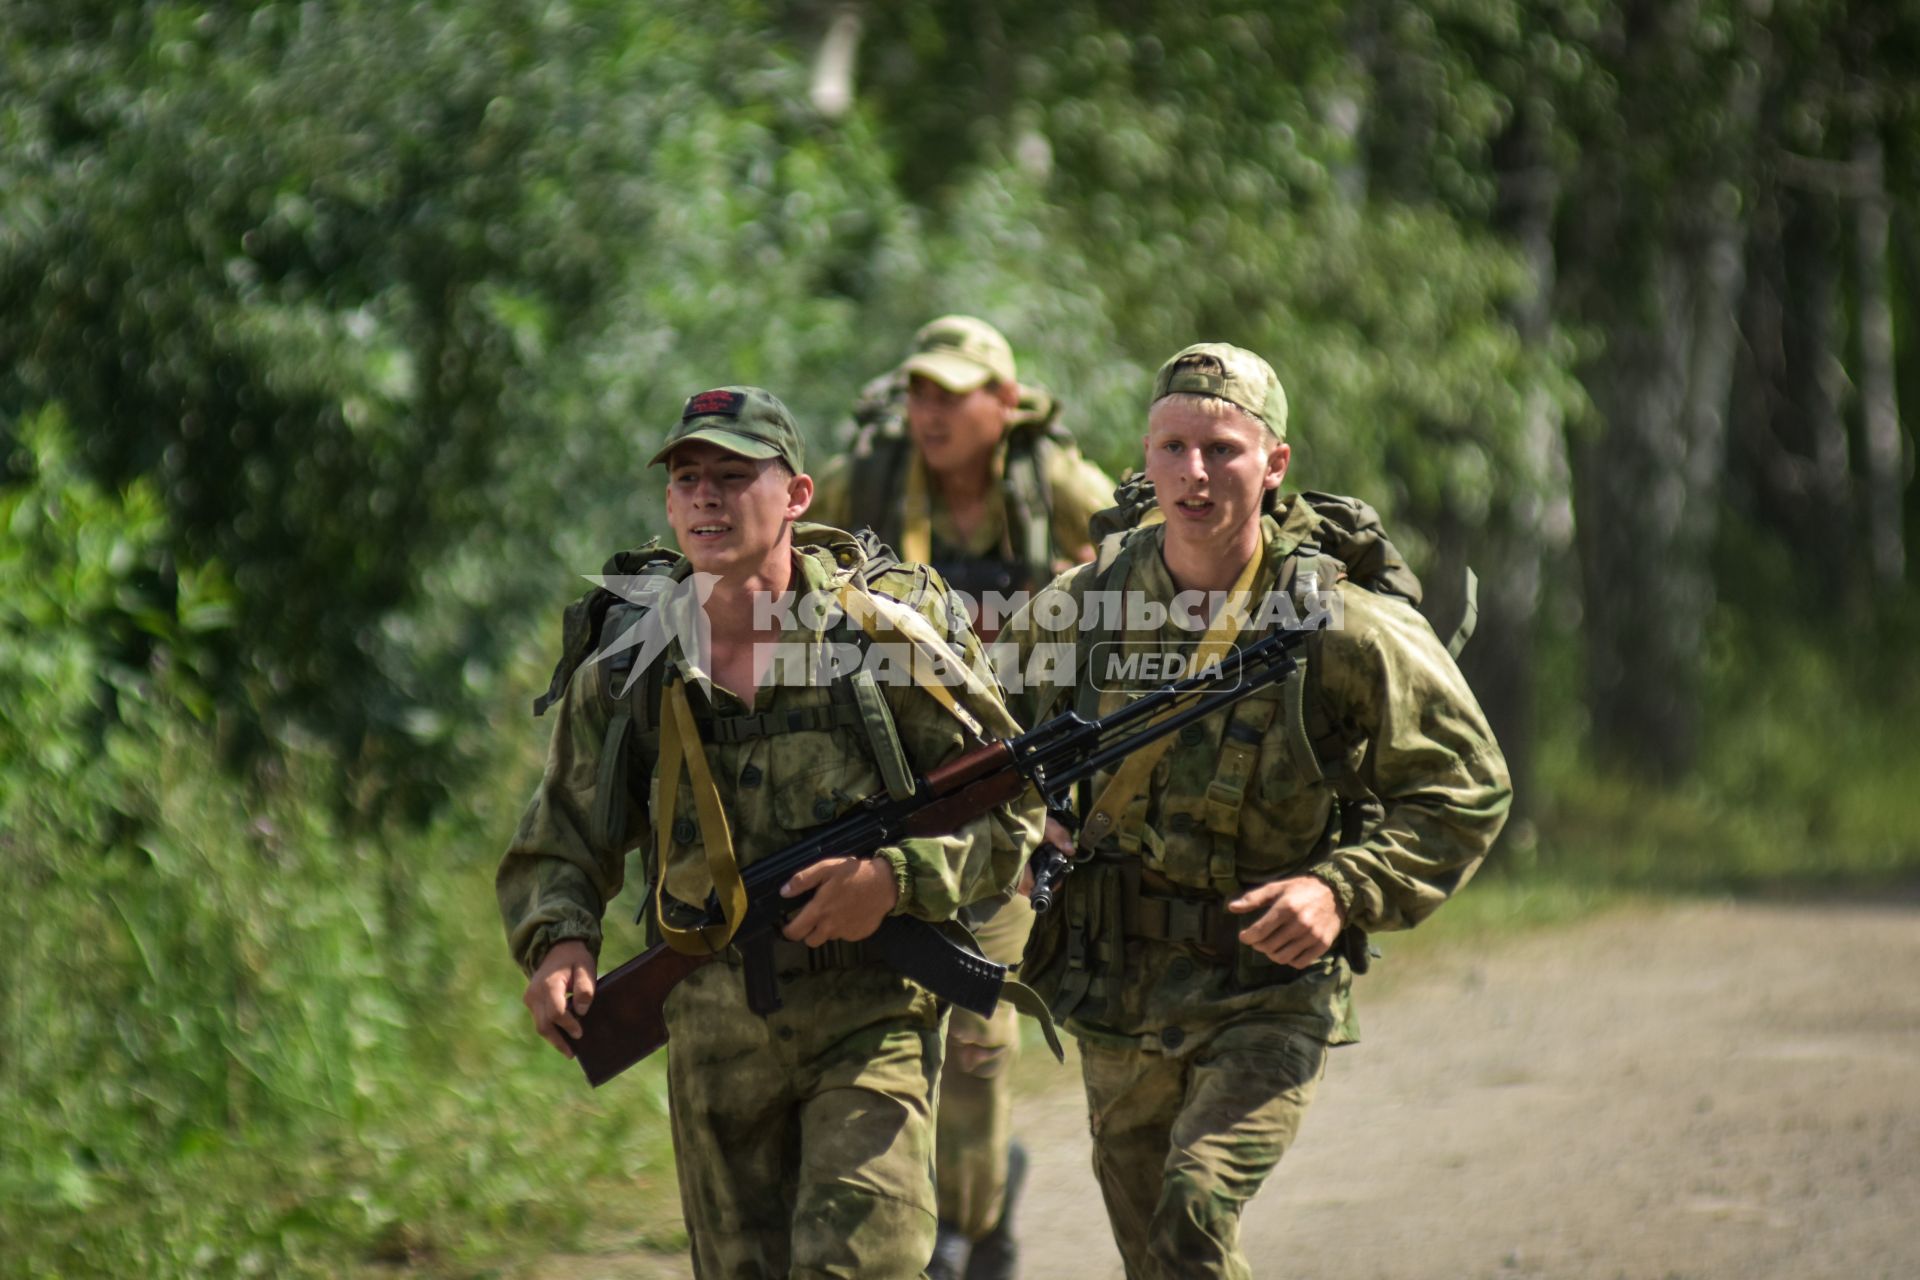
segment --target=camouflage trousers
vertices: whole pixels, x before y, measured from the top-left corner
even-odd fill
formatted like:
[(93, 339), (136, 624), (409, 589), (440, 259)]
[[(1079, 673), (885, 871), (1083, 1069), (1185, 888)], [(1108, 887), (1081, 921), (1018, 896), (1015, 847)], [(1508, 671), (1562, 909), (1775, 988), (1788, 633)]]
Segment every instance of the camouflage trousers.
[[(999, 1221), (1004, 1207), (1012, 1126), (1011, 1075), (1019, 1044), (1019, 1014), (1004, 1000), (990, 1019), (958, 1008), (952, 1011), (939, 1096), (936, 1156), (936, 1179), (939, 1219), (975, 1241), (989, 1233)], [(1034, 916), (1025, 899), (1016, 896), (973, 932), (985, 956), (1002, 964), (1019, 963)]]
[(1239, 1215), (1294, 1140), (1325, 1066), (1326, 1043), (1294, 1026), (1262, 1020), (1220, 1027), (1202, 1048), (1185, 1057), (1081, 1040), (1083, 1078), (1089, 1106), (1094, 1168), (1129, 1280), (1249, 1279), (1253, 1274), (1238, 1244)]
[(685, 1219), (697, 1277), (904, 1277), (922, 1274), (933, 1250), (936, 1229), (933, 1186), (934, 1102), (944, 1040), (943, 1017), (933, 996), (883, 967), (871, 964), (781, 975), (784, 1008), (763, 1019), (747, 1007), (742, 970), (736, 963), (711, 963), (687, 978), (667, 1000), (669, 1109)]

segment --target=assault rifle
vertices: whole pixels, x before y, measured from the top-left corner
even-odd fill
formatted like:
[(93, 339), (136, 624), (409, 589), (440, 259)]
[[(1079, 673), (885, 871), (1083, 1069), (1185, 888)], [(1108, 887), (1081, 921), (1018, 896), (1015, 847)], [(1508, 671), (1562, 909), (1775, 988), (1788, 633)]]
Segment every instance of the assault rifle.
[[(1293, 653), (1308, 631), (1279, 629), (1247, 647), (1230, 651), (1195, 674), (1144, 693), (1117, 711), (1090, 721), (1071, 711), (1016, 736), (982, 745), (927, 773), (904, 800), (876, 794), (804, 838), (742, 869), (748, 906), (733, 942), (747, 959), (748, 1001), (761, 1013), (780, 1007), (769, 952), (787, 916), (805, 900), (780, 898), (779, 888), (799, 870), (828, 857), (871, 854), (904, 838), (949, 834), (1034, 786), (1053, 813), (1065, 811), (1072, 788), (1150, 743), (1215, 713), (1286, 676), (1297, 664)], [(668, 1041), (663, 1009), (670, 990), (714, 956), (677, 952), (663, 942), (600, 977), (573, 1050), (588, 1079), (597, 1088)], [(989, 1017), (999, 1000), (1008, 969), (952, 941), (935, 926), (906, 916), (889, 916), (865, 943), (898, 971), (958, 1006)], [(1070, 854), (1047, 844), (1033, 859), (1033, 907), (1046, 911), (1073, 861)], [(722, 919), (719, 901), (711, 896), (705, 906), (710, 920)]]

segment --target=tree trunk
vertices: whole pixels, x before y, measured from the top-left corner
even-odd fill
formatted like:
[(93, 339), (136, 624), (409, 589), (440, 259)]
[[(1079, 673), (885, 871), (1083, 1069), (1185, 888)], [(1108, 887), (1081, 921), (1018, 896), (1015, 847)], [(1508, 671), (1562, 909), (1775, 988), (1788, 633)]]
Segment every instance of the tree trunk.
[[(1525, 430), (1528, 473), (1519, 507), (1483, 545), (1461, 555), (1473, 559), (1480, 577), (1479, 626), (1460, 664), (1480, 700), (1506, 756), (1514, 783), (1513, 832), (1524, 840), (1533, 811), (1535, 680), (1534, 662), (1545, 559), (1564, 553), (1571, 536), (1571, 501), (1562, 422), (1557, 404), (1545, 388), (1536, 387), (1529, 395)], [(1512, 319), (1526, 342), (1540, 347), (1549, 341), (1556, 272), (1553, 226), (1561, 188), (1548, 159), (1546, 131), (1535, 112), (1523, 106), (1507, 135), (1495, 149), (1501, 189), (1495, 225), (1515, 242), (1528, 265), (1534, 289)]]
[[(1581, 436), (1574, 453), (1592, 743), (1601, 758), (1656, 780), (1683, 777), (1695, 763), (1699, 743), (1703, 632), (1715, 597), (1709, 563), (1726, 451), (1726, 417), (1738, 339), (1737, 318), (1744, 286), (1746, 225), (1740, 195), (1751, 186), (1750, 148), (1761, 105), (1761, 77), (1751, 64), (1727, 73), (1717, 130), (1722, 142), (1709, 170), (1684, 157), (1669, 192), (1652, 194), (1626, 178), (1637, 166), (1635, 151), (1677, 124), (1648, 114), (1586, 171), (1572, 231), (1587, 322), (1603, 327), (1606, 348), (1582, 373), (1604, 429)], [(1651, 7), (1620, 50), (1621, 64), (1651, 79), (1670, 43)], [(1749, 47), (1763, 53), (1764, 32), (1748, 29)]]
[(1660, 250), (1652, 270), (1653, 326), (1611, 333), (1608, 356), (1589, 389), (1611, 425), (1605, 440), (1583, 448), (1583, 565), (1587, 580), (1591, 713), (1596, 746), (1609, 758), (1652, 776), (1678, 778), (1692, 768), (1699, 741), (1699, 686), (1703, 630), (1715, 598), (1709, 562), (1725, 455), (1725, 416), (1737, 337), (1735, 313), (1744, 277), (1742, 224), (1729, 215), (1696, 247), (1678, 243)]
[(859, 9), (850, 3), (836, 7), (816, 54), (809, 85), (809, 99), (816, 110), (827, 119), (838, 120), (852, 109), (855, 96), (854, 76), (863, 25)]
[(1799, 518), (1796, 536), (1808, 553), (1824, 563), (1853, 563), (1852, 477), (1847, 427), (1842, 409), (1846, 378), (1838, 335), (1840, 263), (1835, 254), (1835, 199), (1829, 194), (1808, 192), (1793, 197), (1794, 212), (1787, 223), (1786, 258), (1787, 300), (1791, 310), (1786, 319), (1786, 398), (1791, 410), (1784, 435), (1791, 453), (1800, 460), (1800, 483), (1793, 495)]
[(1857, 276), (1860, 364), (1858, 378), (1866, 476), (1866, 537), (1869, 563), (1876, 586), (1896, 587), (1903, 581), (1905, 562), (1902, 499), (1902, 444), (1894, 369), (1895, 352), (1890, 292), (1889, 217), (1882, 142), (1875, 128), (1862, 128), (1854, 147), (1854, 162), (1866, 189), (1855, 203), (1854, 234)]

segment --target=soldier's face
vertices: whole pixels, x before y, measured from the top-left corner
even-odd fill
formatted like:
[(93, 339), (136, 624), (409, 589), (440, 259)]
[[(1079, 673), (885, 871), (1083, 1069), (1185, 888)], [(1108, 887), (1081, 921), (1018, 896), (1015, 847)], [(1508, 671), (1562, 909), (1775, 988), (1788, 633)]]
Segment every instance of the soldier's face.
[(1145, 441), (1145, 474), (1153, 483), (1170, 538), (1202, 544), (1233, 537), (1258, 518), (1266, 492), (1281, 484), (1290, 454), (1260, 423), (1238, 411), (1215, 412), (1192, 398), (1177, 396), (1158, 401), (1151, 410)]
[(989, 384), (964, 393), (950, 391), (923, 375), (910, 378), (907, 402), (908, 431), (929, 469), (937, 473), (985, 468), (1004, 432), (1009, 408), (1017, 402), (1018, 390), (1005, 384)]
[(814, 489), (810, 477), (792, 474), (780, 460), (751, 460), (705, 442), (693, 442), (676, 449), (668, 460), (667, 514), (680, 548), (696, 571), (720, 574), (755, 571), (782, 542), (787, 525), (805, 513)]

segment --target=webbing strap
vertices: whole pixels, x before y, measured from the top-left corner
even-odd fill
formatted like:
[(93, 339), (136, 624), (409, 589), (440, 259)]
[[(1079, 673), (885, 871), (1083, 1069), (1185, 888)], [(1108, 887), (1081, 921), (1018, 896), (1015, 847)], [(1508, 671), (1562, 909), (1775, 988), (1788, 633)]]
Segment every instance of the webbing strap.
[(711, 733), (711, 741), (718, 743), (735, 743), (752, 739), (802, 731), (819, 731), (858, 726), (861, 722), (861, 709), (851, 702), (782, 711), (700, 719), (700, 725)]
[(1039, 1024), (1045, 1039), (1057, 1062), (1064, 1062), (1064, 1051), (1056, 1031), (1054, 1021), (1046, 1003), (1037, 991), (1009, 976), (1002, 982), (1000, 998), (1013, 1006), (1016, 1011), (1033, 1019)]
[(602, 744), (597, 770), (593, 807), (590, 820), (592, 838), (598, 847), (608, 849), (617, 848), (624, 838), (626, 813), (627, 761), (626, 747), (631, 719), (630, 713), (623, 704), (612, 716)]
[(1265, 693), (1242, 702), (1230, 715), (1214, 778), (1209, 782), (1205, 797), (1204, 823), (1211, 837), (1208, 877), (1216, 892), (1227, 899), (1238, 895), (1240, 888), (1237, 872), (1238, 836), (1247, 788), (1259, 757), (1261, 743), (1274, 718), (1279, 702)]
[(1250, 697), (1233, 710), (1222, 742), (1215, 776), (1207, 788), (1204, 819), (1207, 830), (1231, 838), (1238, 833), (1245, 792), (1259, 757), (1261, 743), (1277, 711), (1277, 700), (1264, 694)]
[(908, 642), (913, 682), (949, 712), (977, 741), (986, 738), (981, 722), (957, 700), (951, 687), (940, 675), (942, 668), (957, 672), (968, 693), (991, 703), (995, 699), (956, 652), (951, 651), (922, 616), (905, 606), (890, 606), (850, 580), (836, 595), (841, 608), (874, 640), (900, 639)]
[[(685, 692), (684, 682), (675, 679), (663, 691), (663, 720), (660, 732), (659, 811), (654, 818), (658, 878), (655, 888), (655, 919), (668, 946), (684, 955), (714, 955), (726, 947), (742, 923), (747, 909), (747, 895), (734, 854), (729, 824)], [(668, 921), (663, 902), (678, 795), (679, 778), (684, 767), (688, 773), (694, 795), (698, 825), (705, 849), (708, 870), (725, 918), (719, 923), (681, 929)]]
[(1009, 448), (1005, 472), (1006, 489), (1014, 497), (1013, 510), (1008, 515), (1009, 529), (1018, 528), (1020, 532), (1016, 553), (1020, 558), (1032, 586), (1043, 584), (1051, 578), (1052, 556), (1051, 508), (1037, 443), (1025, 449)]
[(900, 556), (903, 561), (927, 564), (932, 558), (931, 508), (925, 464), (915, 449), (908, 463), (901, 509)]
[[(1119, 827), (1121, 818), (1161, 758), (1172, 745), (1172, 735), (1168, 735), (1129, 756), (1098, 795), (1079, 833), (1078, 846), (1088, 853)], [(1196, 671), (1217, 660), (1231, 648), (1248, 613), (1248, 595), (1263, 555), (1257, 550), (1238, 575), (1227, 599), (1195, 649), (1192, 666)], [(1177, 713), (1183, 706), (1172, 706), (1155, 721)]]

